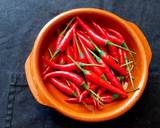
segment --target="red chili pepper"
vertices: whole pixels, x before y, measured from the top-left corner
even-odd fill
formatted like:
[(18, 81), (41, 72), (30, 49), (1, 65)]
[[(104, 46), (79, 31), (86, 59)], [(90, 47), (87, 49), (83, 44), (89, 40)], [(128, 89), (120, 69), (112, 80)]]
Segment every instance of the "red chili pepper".
[[(46, 59), (44, 59), (46, 65), (50, 67), (50, 68), (57, 69), (63, 71), (72, 71), (78, 69), (76, 65), (71, 61), (71, 63), (67, 64), (62, 64), (64, 65), (60, 64), (57, 64), (52, 61), (52, 63), (50, 60)], [(100, 66), (96, 64), (89, 64), (85, 63), (77, 62), (80, 66)]]
[(51, 78), (50, 81), (53, 85), (57, 87), (59, 90), (68, 95), (74, 96), (78, 96), (77, 95), (74, 90), (73, 90), (64, 84), (64, 83), (57, 79), (53, 78)]
[[(88, 90), (84, 90), (81, 94), (79, 98), (79, 102), (82, 102), (83, 98), (85, 98), (89, 93), (89, 91)], [(88, 87), (93, 91), (95, 91), (98, 86), (97, 86), (93, 84), (92, 84)], [(87, 85), (89, 85), (88, 82)]]
[[(84, 102), (89, 105), (94, 105), (94, 99), (91, 97), (86, 97), (88, 98), (84, 98), (83, 101)], [(67, 99), (64, 100), (70, 103), (79, 103), (79, 99), (77, 98), (69, 98)]]
[(112, 102), (120, 96), (117, 94), (105, 94), (101, 96), (103, 104), (104, 103), (111, 103)]
[(128, 74), (125, 68), (119, 66), (112, 58), (112, 57), (100, 49), (99, 49), (97, 45), (92, 42), (92, 43), (95, 47), (96, 50), (100, 55), (103, 61), (105, 62), (116, 71), (120, 74), (124, 76), (128, 75)]
[(77, 31), (76, 33), (79, 39), (80, 38), (82, 40), (85, 46), (92, 50), (94, 50), (94, 47), (91, 43), (85, 36), (80, 33), (82, 32)]
[(81, 93), (80, 89), (77, 87), (77, 85), (72, 82), (68, 81), (67, 80), (68, 85), (74, 90), (75, 90), (75, 91), (77, 95), (77, 97), (80, 97)]
[(114, 74), (108, 66), (109, 65), (106, 65), (102, 59), (95, 54), (95, 53), (88, 49), (95, 59), (96, 59), (99, 64), (104, 65), (104, 73), (105, 73), (107, 78), (111, 83), (112, 85), (122, 90), (123, 90), (122, 85), (121, 85), (119, 80)]
[(73, 50), (74, 58), (77, 62), (79, 59), (79, 55), (76, 42), (75, 37), (76, 37), (75, 28), (73, 31), (72, 44)]
[(124, 97), (128, 97), (127, 96), (126, 92), (123, 91), (113, 86), (107, 82), (105, 81), (101, 78), (95, 73), (91, 71), (87, 70), (86, 70), (79, 65), (70, 57), (70, 58), (76, 65), (83, 73), (86, 79), (90, 81), (94, 84), (98, 85), (105, 88), (110, 91), (117, 94), (123, 95)]
[(108, 38), (105, 32), (101, 27), (101, 26), (97, 24), (97, 23), (92, 20), (92, 23), (95, 29), (96, 29), (96, 33), (97, 31), (103, 38), (107, 39)]
[(85, 89), (90, 91), (93, 95), (97, 95), (91, 90), (90, 90), (88, 86), (85, 82), (82, 77), (77, 74), (72, 72), (62, 71), (53, 71), (55, 72), (51, 72), (47, 74), (43, 77), (43, 80), (46, 80), (48, 78), (57, 77), (61, 77), (62, 76), (68, 79), (74, 83), (78, 86), (79, 86)]
[[(89, 63), (93, 63), (96, 64), (96, 62), (92, 56), (87, 50), (82, 41), (79, 37), (78, 40), (79, 38), (79, 43), (81, 44), (83, 51), (84, 54), (87, 59), (87, 60)], [(103, 75), (103, 71), (98, 67), (92, 67), (93, 71), (97, 74), (101, 76)]]
[(113, 29), (109, 28), (108, 27), (107, 31), (114, 36), (121, 40), (121, 42), (124, 42), (124, 40), (123, 36), (117, 31)]
[(125, 64), (124, 53), (122, 49), (118, 49), (119, 57), (119, 64), (121, 65)]
[(93, 41), (100, 45), (103, 45), (103, 47), (106, 43), (105, 44), (106, 40), (102, 38), (98, 35), (86, 24), (78, 17), (76, 17), (78, 21), (81, 26), (88, 34), (91, 38), (92, 40), (93, 38)]
[(54, 60), (54, 58), (59, 52), (63, 52), (66, 48), (72, 38), (73, 34), (73, 31), (76, 27), (78, 23), (77, 20), (67, 32), (62, 40), (57, 47), (56, 51), (54, 53), (53, 58)]
[[(63, 39), (66, 32), (71, 24), (74, 20), (76, 18), (72, 18), (67, 25), (63, 31), (59, 34), (57, 39), (55, 43), (55, 49), (57, 49), (59, 44), (61, 43), (62, 39)], [(51, 60), (55, 59), (53, 58), (55, 57), (51, 58)]]

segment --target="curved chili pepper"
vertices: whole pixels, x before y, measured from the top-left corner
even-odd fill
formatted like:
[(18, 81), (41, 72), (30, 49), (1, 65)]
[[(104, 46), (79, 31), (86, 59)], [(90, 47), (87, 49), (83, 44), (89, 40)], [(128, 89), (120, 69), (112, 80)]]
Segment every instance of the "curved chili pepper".
[(122, 75), (126, 76), (128, 74), (125, 68), (121, 67), (113, 60), (111, 56), (110, 56), (106, 53), (100, 49), (99, 49), (97, 45), (92, 42), (92, 43), (95, 47), (96, 50), (100, 55), (103, 61), (105, 62), (116, 71)]
[(110, 33), (116, 37), (122, 41), (120, 42), (124, 42), (124, 39), (122, 35), (117, 31), (113, 29), (109, 28), (108, 27), (107, 32), (109, 32)]
[(76, 17), (78, 21), (81, 26), (88, 34), (91, 38), (92, 40), (93, 38), (93, 42), (94, 40), (97, 44), (102, 45), (104, 46), (106, 43), (105, 44), (106, 40), (102, 38), (93, 31), (92, 30), (89, 26), (82, 21), (79, 17)]
[(82, 77), (81, 77), (75, 73), (66, 71), (53, 71), (55, 72), (51, 72), (45, 75), (43, 78), (45, 80), (48, 78), (57, 77), (61, 77), (62, 76), (70, 80), (76, 84), (80, 86), (84, 84), (85, 83)]
[[(86, 97), (88, 98), (84, 98), (83, 101), (84, 102), (89, 105), (94, 105), (94, 99), (91, 97)], [(64, 100), (67, 102), (72, 103), (79, 103), (79, 99), (77, 98), (68, 98)]]
[(108, 38), (105, 32), (100, 26), (101, 25), (99, 25), (94, 21), (92, 19), (92, 23), (95, 29), (96, 29), (96, 33), (97, 31), (103, 38), (107, 39)]
[(77, 85), (72, 82), (66, 80), (67, 84), (74, 90), (75, 90), (75, 91), (77, 95), (77, 97), (80, 97), (81, 93), (80, 89), (77, 87)]
[(117, 94), (105, 94), (101, 96), (103, 104), (104, 103), (111, 103), (112, 102), (120, 96)]
[(54, 78), (52, 78), (51, 77), (50, 82), (55, 86), (61, 91), (68, 95), (75, 96), (77, 96), (76, 92), (67, 86), (63, 84), (65, 83), (63, 83), (59, 80)]
[(56, 51), (54, 53), (52, 58), (54, 59), (54, 58), (59, 52), (63, 52), (66, 48), (66, 47), (69, 43), (72, 38), (73, 34), (73, 29), (76, 28), (76, 27), (78, 23), (77, 20), (67, 32), (64, 37), (61, 41), (57, 47)]
[(92, 50), (94, 50), (94, 47), (91, 43), (85, 36), (80, 33), (82, 32), (77, 31), (76, 33), (79, 39), (80, 38), (82, 40), (85, 46)]
[[(59, 34), (57, 39), (55, 43), (55, 49), (57, 49), (59, 44), (61, 43), (62, 39), (63, 39), (66, 32), (73, 21), (74, 21), (75, 17), (71, 19), (63, 31)], [(54, 57), (55, 56), (51, 57), (51, 60), (55, 59), (54, 58)]]
[[(88, 52), (81, 39), (79, 38), (78, 37), (79, 41), (80, 45), (81, 44), (84, 54), (87, 59), (88, 62), (91, 63), (95, 63), (96, 65), (96, 62), (89, 52)], [(98, 67), (92, 67), (93, 71), (99, 75), (102, 76), (103, 75), (103, 71)]]
[(91, 71), (87, 70), (86, 70), (79, 65), (70, 57), (69, 57), (76, 65), (82, 72), (84, 74), (85, 78), (95, 84), (105, 88), (110, 91), (117, 94), (123, 95), (124, 97), (128, 97), (127, 96), (126, 92), (123, 91), (113, 86), (107, 82), (105, 81), (101, 78), (95, 73)]

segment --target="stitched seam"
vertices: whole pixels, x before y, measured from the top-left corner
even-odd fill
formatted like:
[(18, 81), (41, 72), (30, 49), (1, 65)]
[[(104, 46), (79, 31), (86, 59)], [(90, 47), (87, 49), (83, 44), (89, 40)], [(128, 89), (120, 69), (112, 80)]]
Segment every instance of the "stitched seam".
[(11, 78), (9, 90), (8, 99), (7, 111), (6, 116), (6, 121), (5, 119), (6, 123), (6, 124), (5, 128), (11, 128), (11, 124), (13, 115), (13, 109), (15, 97), (16, 88), (13, 86), (11, 86), (16, 84), (16, 76), (17, 75), (13, 74), (12, 73)]
[(7, 111), (6, 120), (6, 124), (5, 128), (11, 128), (11, 124), (13, 115), (13, 108), (14, 104), (15, 96), (16, 89), (12, 86), (10, 86), (10, 92), (9, 90), (8, 100)]

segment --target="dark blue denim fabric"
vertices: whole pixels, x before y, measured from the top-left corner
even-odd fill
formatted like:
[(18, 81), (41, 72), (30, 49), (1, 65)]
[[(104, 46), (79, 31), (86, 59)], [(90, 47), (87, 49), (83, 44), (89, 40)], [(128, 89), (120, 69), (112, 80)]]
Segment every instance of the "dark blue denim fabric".
[[(63, 0), (0, 0), (0, 73), (0, 128), (52, 128), (50, 127), (59, 128), (98, 128), (146, 128), (160, 128), (159, 118), (160, 120), (160, 85), (160, 67), (159, 69), (160, 61), (160, 45), (159, 41), (160, 37), (160, 18), (159, 14), (160, 10), (160, 0), (112, 0), (87, 0), (83, 1), (79, 0), (69, 0), (71, 1)], [(32, 48), (35, 39), (38, 33), (45, 23), (55, 16), (64, 11), (74, 8), (78, 8), (81, 7), (94, 7), (108, 10), (116, 14), (125, 19), (133, 22), (141, 28), (148, 40), (152, 50), (153, 56), (149, 72), (149, 77), (145, 91), (143, 95), (136, 105), (132, 109), (122, 116), (114, 120), (98, 123), (83, 123), (70, 119), (51, 109), (36, 102), (29, 89), (26, 80), (24, 72), (24, 63)]]

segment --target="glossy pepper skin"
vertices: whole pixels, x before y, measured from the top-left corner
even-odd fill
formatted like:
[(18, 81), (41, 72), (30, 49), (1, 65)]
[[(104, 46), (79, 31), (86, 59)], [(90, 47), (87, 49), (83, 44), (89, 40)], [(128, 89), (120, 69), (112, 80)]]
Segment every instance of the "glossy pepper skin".
[(93, 72), (88, 70), (84, 69), (80, 66), (70, 57), (70, 58), (76, 65), (83, 73), (86, 79), (96, 85), (101, 86), (99, 87), (104, 87), (105, 88), (113, 93), (119, 94), (124, 96), (122, 97), (127, 97), (127, 96), (126, 92), (123, 91), (115, 87), (109, 83), (103, 80), (100, 76)]
[(96, 51), (100, 54), (101, 59), (108, 65), (111, 67), (121, 75), (125, 76), (129, 75), (128, 74), (125, 68), (121, 67), (119, 66), (121, 65), (119, 65), (114, 61), (112, 57), (102, 50), (98, 48), (98, 46), (92, 42), (92, 43), (95, 47)]
[(54, 59), (56, 55), (60, 52), (64, 52), (67, 46), (72, 38), (73, 34), (73, 30), (75, 29), (78, 24), (77, 20), (66, 33), (65, 35), (57, 47), (57, 48), (54, 53), (52, 59)]
[(66, 78), (80, 86), (84, 83), (84, 82), (83, 78), (78, 75), (75, 73), (67, 71), (53, 71), (55, 72), (51, 72), (45, 75), (43, 79), (46, 80), (47, 78), (60, 77), (62, 76)]
[(94, 50), (94, 47), (88, 39), (83, 32), (79, 31), (76, 32), (78, 38), (82, 40), (85, 46), (92, 50)]
[[(79, 38), (78, 37), (79, 41), (80, 45), (81, 44), (84, 55), (88, 62), (88, 63), (92, 63), (96, 64), (97, 63), (90, 53), (88, 52), (81, 39)], [(99, 76), (103, 75), (103, 71), (98, 67), (92, 67), (93, 71), (99, 75), (101, 75)]]
[[(84, 90), (81, 94), (79, 98), (79, 102), (82, 102), (83, 98), (85, 98), (90, 92), (88, 90)], [(97, 86), (93, 84), (92, 84), (88, 87), (93, 91), (94, 91), (99, 87)], [(90, 85), (88, 83), (87, 81), (87, 85)]]
[(66, 94), (68, 95), (75, 96), (77, 95), (74, 90), (73, 90), (67, 86), (62, 82), (59, 80), (55, 78), (51, 78), (49, 81), (61, 91)]

